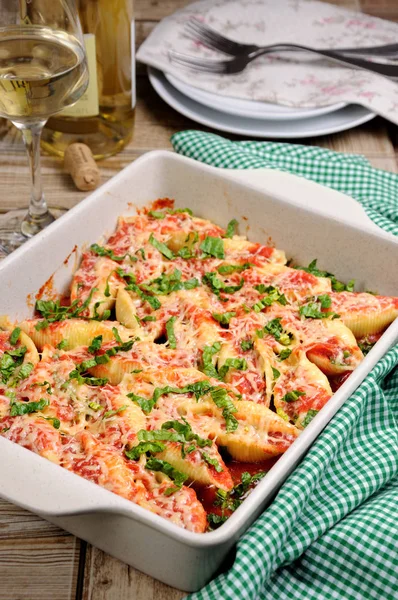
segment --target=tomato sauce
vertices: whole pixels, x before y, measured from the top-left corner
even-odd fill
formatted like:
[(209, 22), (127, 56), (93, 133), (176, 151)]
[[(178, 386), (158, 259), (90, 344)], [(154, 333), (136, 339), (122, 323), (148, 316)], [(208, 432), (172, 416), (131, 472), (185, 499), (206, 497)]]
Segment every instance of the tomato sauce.
[[(263, 461), (254, 463), (240, 462), (233, 460), (226, 463), (227, 468), (228, 468), (235, 486), (241, 483), (242, 475), (244, 472), (248, 472), (252, 476), (259, 473), (268, 472), (278, 460), (279, 456)], [(226, 509), (223, 510), (220, 506), (213, 505), (217, 498), (217, 488), (212, 485), (210, 486), (194, 486), (199, 500), (202, 504), (207, 515), (211, 513), (221, 516), (230, 516), (233, 511)], [(259, 482), (255, 482), (250, 486), (249, 490), (254, 489)]]

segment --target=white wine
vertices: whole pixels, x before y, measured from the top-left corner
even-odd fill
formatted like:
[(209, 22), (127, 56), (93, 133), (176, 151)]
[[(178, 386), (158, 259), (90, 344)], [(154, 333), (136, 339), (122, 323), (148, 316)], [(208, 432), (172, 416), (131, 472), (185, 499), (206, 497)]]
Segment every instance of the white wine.
[(74, 37), (67, 33), (40, 26), (15, 26), (0, 29), (0, 115), (18, 123), (45, 120), (51, 115), (61, 111), (78, 100), (87, 85), (87, 67), (83, 48)]
[(89, 87), (85, 95), (73, 108), (49, 120), (42, 134), (42, 148), (52, 154), (63, 156), (66, 148), (72, 143), (80, 142), (90, 146), (95, 159), (101, 159), (114, 154), (121, 150), (131, 138), (134, 123), (135, 109), (135, 77), (134, 42), (135, 35), (133, 15), (133, 0), (77, 0), (81, 25), (84, 33), (88, 58), (90, 77)]

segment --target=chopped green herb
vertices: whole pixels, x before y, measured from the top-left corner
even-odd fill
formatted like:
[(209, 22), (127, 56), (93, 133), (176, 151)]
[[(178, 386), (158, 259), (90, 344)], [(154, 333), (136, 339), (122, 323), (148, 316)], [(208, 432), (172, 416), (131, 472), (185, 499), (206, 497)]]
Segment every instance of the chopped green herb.
[(101, 404), (98, 403), (93, 401), (88, 404), (89, 408), (90, 408), (95, 411), (101, 410), (103, 408)]
[(19, 339), (21, 331), (21, 328), (19, 327), (15, 327), (10, 336), (10, 340), (9, 340), (12, 345), (16, 345)]
[(205, 256), (210, 256), (221, 259), (225, 258), (224, 245), (222, 239), (217, 237), (207, 236), (200, 245), (200, 249), (204, 252)]
[(56, 429), (60, 429), (60, 424), (61, 424), (59, 419), (55, 417), (42, 417), (44, 418), (48, 421), (52, 423), (53, 427)]
[(283, 329), (281, 322), (281, 316), (273, 319), (266, 324), (262, 330), (257, 330), (256, 332), (258, 337), (262, 338), (266, 334), (272, 335), (280, 344), (286, 346), (292, 343), (294, 337), (293, 334)]
[(172, 349), (176, 349), (177, 347), (177, 341), (174, 330), (174, 324), (176, 320), (176, 319), (175, 315), (167, 321), (165, 325), (166, 327), (166, 331), (169, 343), (169, 347)]
[(225, 420), (226, 424), (226, 428), (227, 432), (231, 432), (236, 430), (238, 426), (238, 421), (233, 415), (233, 413), (237, 412), (237, 409), (229, 397), (226, 389), (219, 387), (221, 388), (213, 388), (210, 392), (213, 401), (218, 408), (222, 409), (222, 414)]
[(248, 351), (252, 349), (254, 345), (254, 342), (251, 340), (242, 340), (241, 344), (240, 345), (242, 350), (244, 351)]
[(86, 300), (81, 304), (79, 304), (80, 300), (76, 299), (70, 306), (62, 306), (59, 301), (47, 300), (36, 300), (35, 309), (43, 317), (43, 321), (38, 322), (34, 327), (38, 331), (47, 327), (50, 323), (78, 317), (83, 312), (87, 309), (91, 301), (93, 294), (97, 291), (97, 288), (92, 288)]
[(27, 378), (30, 374), (34, 368), (34, 366), (32, 363), (28, 362), (29, 363), (23, 363), (20, 368), (16, 378), (16, 381), (22, 381), (22, 380)]
[(117, 409), (106, 411), (103, 416), (103, 419), (107, 419), (120, 413), (121, 412), (122, 412), (128, 408), (128, 405), (123, 405)]
[(205, 452), (202, 452), (201, 455), (204, 460), (210, 465), (214, 467), (217, 473), (219, 473), (223, 471), (223, 469), (221, 465), (217, 459), (211, 458), (209, 454)]
[(375, 344), (375, 342), (370, 342), (366, 337), (362, 340), (357, 342), (360, 349), (364, 355), (365, 356), (368, 354)]
[[(90, 246), (90, 250), (95, 254), (102, 257), (107, 257), (114, 261), (119, 262), (123, 261), (128, 255), (128, 254), (122, 255), (124, 256), (116, 255), (114, 254), (113, 250), (104, 247), (97, 244), (93, 244)], [(136, 260), (135, 257), (130, 257), (133, 262)]]
[(172, 215), (176, 214), (185, 213), (185, 212), (189, 214), (191, 216), (193, 216), (193, 213), (191, 209), (187, 208), (180, 208), (178, 209), (167, 209), (167, 212)]
[(284, 348), (279, 354), (279, 359), (282, 361), (290, 357), (292, 350), (288, 348)]
[(233, 219), (228, 223), (225, 236), (227, 238), (231, 238), (236, 234), (236, 230), (238, 225), (238, 221), (235, 219)]
[(66, 349), (68, 346), (68, 341), (66, 339), (62, 339), (57, 345), (57, 349), (62, 350)]
[(245, 263), (242, 265), (236, 265), (228, 264), (220, 265), (217, 269), (218, 273), (225, 275), (231, 274), (237, 272), (239, 273), (252, 267), (250, 266), (253, 266), (249, 263)]
[(331, 311), (322, 312), (322, 309), (331, 307), (332, 302), (330, 297), (327, 293), (319, 296), (316, 300), (300, 306), (299, 311), (300, 315), (306, 318), (321, 319), (331, 317), (336, 319), (339, 315)]
[(281, 373), (280, 372), (279, 370), (271, 366), (272, 371), (273, 375), (273, 379), (275, 380), (279, 378)]
[(1, 378), (3, 383), (7, 383), (13, 375), (17, 367), (21, 366), (23, 362), (27, 349), (25, 346), (21, 346), (21, 347), (10, 350), (5, 351), (0, 360), (0, 370)]
[(245, 359), (237, 358), (227, 358), (224, 363), (222, 367), (219, 368), (218, 373), (218, 379), (224, 380), (226, 375), (230, 369), (243, 370), (247, 370), (247, 363)]
[(313, 275), (317, 277), (323, 277), (331, 279), (332, 289), (337, 292), (347, 291), (351, 292), (354, 290), (355, 280), (350, 280), (347, 285), (336, 279), (334, 275), (326, 271), (319, 270), (317, 267), (317, 258), (310, 263), (308, 267), (304, 267), (298, 266), (294, 268), (297, 269), (302, 270)]
[(146, 256), (144, 248), (142, 248), (138, 249), (135, 253), (136, 254), (140, 254), (142, 259), (142, 260), (146, 260)]
[(126, 281), (127, 285), (125, 289), (129, 291), (133, 291), (144, 301), (148, 302), (151, 307), (155, 310), (159, 309), (161, 306), (161, 302), (154, 296), (144, 293), (137, 284), (134, 275), (125, 272), (121, 269), (118, 269), (116, 273)]
[(176, 491), (180, 489), (187, 479), (187, 476), (174, 468), (171, 464), (166, 461), (161, 460), (151, 457), (146, 462), (145, 468), (149, 470), (162, 472), (174, 481), (175, 487), (171, 488), (167, 488), (164, 493), (166, 495), (170, 495)]
[(302, 425), (303, 427), (307, 427), (308, 425), (312, 420), (318, 413), (319, 411), (314, 409), (310, 409), (307, 413), (303, 421), (302, 420)]
[(94, 337), (91, 343), (88, 347), (88, 352), (92, 353), (93, 354), (99, 351), (101, 347), (102, 343), (103, 337), (102, 335), (97, 335), (99, 336)]
[(212, 313), (212, 317), (222, 325), (229, 325), (231, 318), (235, 317), (236, 313), (232, 311), (231, 312), (219, 313)]
[(226, 522), (228, 518), (226, 515), (219, 515), (215, 513), (208, 513), (207, 516), (207, 520), (209, 524), (211, 530), (216, 528)]
[(163, 273), (162, 275), (146, 284), (141, 284), (141, 289), (159, 295), (167, 295), (173, 292), (185, 289), (193, 289), (199, 286), (199, 281), (195, 278), (184, 281), (181, 280), (181, 270), (175, 269), (171, 274)]
[(151, 315), (148, 315), (142, 318), (141, 319), (142, 322), (155, 322), (157, 320), (155, 316)]
[(161, 242), (154, 237), (153, 233), (152, 232), (149, 239), (149, 243), (164, 256), (169, 260), (171, 260), (176, 257), (175, 256), (171, 249), (165, 244)]
[(148, 215), (153, 218), (158, 219), (164, 219), (166, 215), (163, 212), (159, 211), (152, 211), (152, 210), (148, 212)]
[(210, 287), (214, 294), (218, 296), (220, 295), (220, 292), (230, 294), (234, 293), (238, 291), (243, 287), (244, 283), (244, 279), (242, 278), (238, 285), (227, 285), (219, 278), (215, 272), (205, 272), (202, 278), (202, 282)]
[(12, 402), (10, 406), (10, 416), (20, 416), (40, 411), (49, 405), (49, 401), (43, 398), (36, 402)]
[(145, 442), (140, 442), (137, 446), (133, 447), (129, 450), (125, 450), (125, 456), (131, 460), (138, 460), (142, 454), (146, 454), (149, 453), (153, 454), (161, 452), (165, 449), (165, 445), (160, 442), (149, 441)]
[(298, 400), (300, 396), (305, 396), (306, 394), (307, 393), (297, 390), (292, 390), (284, 395), (281, 399), (282, 402), (294, 402)]
[(218, 378), (218, 374), (216, 369), (212, 361), (212, 357), (220, 351), (221, 347), (221, 342), (216, 342), (211, 346), (204, 346), (203, 350), (202, 359), (202, 371), (209, 377)]

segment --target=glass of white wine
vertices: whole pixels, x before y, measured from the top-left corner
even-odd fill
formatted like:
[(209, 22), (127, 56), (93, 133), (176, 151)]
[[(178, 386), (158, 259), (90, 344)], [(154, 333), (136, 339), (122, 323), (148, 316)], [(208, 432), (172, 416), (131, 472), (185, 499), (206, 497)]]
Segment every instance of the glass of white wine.
[(42, 189), (40, 166), (40, 139), (42, 130), (48, 118), (76, 102), (86, 90), (88, 83), (88, 71), (82, 33), (74, 0), (0, 0), (0, 116), (8, 119), (21, 131), (28, 154), (32, 180), (31, 195), (28, 209), (8, 212), (0, 217), (0, 253), (9, 253), (51, 223), (56, 217), (49, 211)]

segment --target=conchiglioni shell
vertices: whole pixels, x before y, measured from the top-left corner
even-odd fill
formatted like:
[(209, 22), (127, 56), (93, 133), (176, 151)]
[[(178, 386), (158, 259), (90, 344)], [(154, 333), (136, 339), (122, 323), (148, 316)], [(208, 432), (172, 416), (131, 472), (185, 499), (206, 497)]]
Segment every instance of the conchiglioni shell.
[(347, 312), (340, 317), (344, 323), (352, 332), (357, 339), (383, 331), (398, 315), (398, 309), (392, 306), (390, 307), (382, 308), (378, 311), (371, 312), (360, 314), (356, 312), (351, 313)]
[(63, 340), (67, 341), (64, 350), (71, 350), (80, 346), (89, 345), (94, 337), (102, 334), (103, 342), (113, 341), (115, 338), (111, 328), (116, 328), (122, 340), (126, 341), (132, 337), (134, 333), (116, 322), (102, 322), (93, 320), (87, 321), (80, 319), (69, 319), (64, 321), (54, 323), (43, 329), (36, 330), (35, 326), (40, 320), (34, 320), (22, 321), (19, 325), (24, 332), (31, 337), (37, 348), (41, 351), (45, 345), (57, 346)]
[(197, 427), (212, 439), (214, 439), (218, 445), (225, 446), (234, 459), (244, 462), (256, 462), (270, 458), (284, 452), (286, 448), (281, 448), (281, 439), (272, 440), (272, 433), (279, 433), (287, 436), (286, 445), (290, 445), (298, 435), (299, 431), (295, 426), (288, 423), (265, 406), (248, 401), (234, 402), (237, 411), (234, 415), (238, 422), (238, 428), (232, 432), (227, 432), (224, 426), (225, 422), (221, 411), (210, 401), (195, 403), (187, 400), (178, 405), (178, 412), (190, 422), (194, 422)]
[[(355, 337), (350, 329), (339, 319), (328, 320), (328, 319), (323, 321), (322, 325), (330, 336), (338, 339), (341, 353), (345, 351), (349, 352), (350, 356), (349, 364), (335, 362), (331, 362), (328, 356), (321, 352), (317, 352), (316, 346), (307, 352), (308, 359), (316, 365), (321, 371), (327, 375), (335, 375), (349, 371), (354, 370), (359, 363), (363, 360), (363, 355), (357, 344)], [(328, 343), (328, 336), (324, 341), (320, 340), (320, 344), (327, 347)]]
[[(168, 443), (164, 451), (156, 454), (156, 458), (169, 462), (174, 468), (188, 476), (189, 480), (197, 483), (201, 485), (212, 485), (224, 490), (229, 490), (233, 488), (233, 481), (230, 474), (218, 452), (207, 447), (203, 450), (218, 461), (223, 470), (219, 473), (212, 467), (206, 463), (203, 458), (193, 462), (190, 454), (185, 458), (182, 457), (180, 444)], [(197, 455), (197, 452), (192, 453)]]
[[(99, 257), (95, 262), (93, 271), (96, 277), (95, 281), (92, 287), (97, 289), (93, 293), (88, 308), (89, 316), (93, 317), (95, 312), (94, 307), (97, 305), (96, 311), (98, 315), (102, 316), (105, 310), (109, 310), (113, 308), (117, 292), (120, 282), (115, 272), (119, 265), (107, 257)], [(79, 299), (81, 295), (79, 292), (78, 282), (74, 278), (71, 288), (71, 301)], [(106, 296), (105, 293), (107, 286), (109, 291), (109, 296)]]
[(136, 307), (133, 299), (138, 297), (135, 294), (124, 289), (123, 286), (120, 286), (116, 298), (116, 303), (115, 307), (117, 320), (128, 328), (134, 331), (137, 335), (141, 336), (143, 335), (143, 331), (136, 317), (137, 316)]

